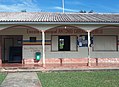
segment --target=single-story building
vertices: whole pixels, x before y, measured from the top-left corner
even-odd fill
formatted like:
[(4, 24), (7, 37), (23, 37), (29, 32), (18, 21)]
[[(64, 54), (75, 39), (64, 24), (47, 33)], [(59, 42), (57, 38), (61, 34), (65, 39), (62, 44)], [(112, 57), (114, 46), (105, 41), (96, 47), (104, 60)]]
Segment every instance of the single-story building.
[[(9, 63), (33, 64), (70, 64), (68, 63), (75, 64), (80, 64), (78, 63), (87, 64), (96, 64), (97, 62), (102, 64), (111, 63), (118, 64), (119, 62), (119, 14), (109, 14), (87, 13), (58, 13), (38, 12), (0, 12), (0, 64)], [(39, 54), (40, 55), (39, 60), (35, 59), (37, 54)]]

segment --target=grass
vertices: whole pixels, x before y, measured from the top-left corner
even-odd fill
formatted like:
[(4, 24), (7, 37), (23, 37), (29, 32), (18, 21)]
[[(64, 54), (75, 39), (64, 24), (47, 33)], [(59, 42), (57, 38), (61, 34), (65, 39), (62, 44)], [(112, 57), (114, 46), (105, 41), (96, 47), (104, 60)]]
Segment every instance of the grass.
[(38, 73), (38, 76), (41, 82), (42, 86), (43, 87), (119, 87), (119, 71), (99, 71), (97, 72), (50, 72)]
[(5, 78), (7, 74), (3, 73), (0, 73), (0, 85), (2, 83)]

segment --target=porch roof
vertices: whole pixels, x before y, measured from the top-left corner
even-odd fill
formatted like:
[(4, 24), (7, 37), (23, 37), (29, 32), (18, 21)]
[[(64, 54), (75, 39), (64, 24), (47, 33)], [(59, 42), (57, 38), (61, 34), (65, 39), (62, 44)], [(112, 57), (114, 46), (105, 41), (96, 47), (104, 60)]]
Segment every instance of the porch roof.
[(42, 12), (0, 12), (0, 23), (3, 22), (51, 22), (49, 23), (56, 22), (63, 22), (67, 23), (68, 22), (83, 23), (119, 23), (119, 14), (108, 14), (110, 13), (106, 14), (90, 13), (58, 13)]

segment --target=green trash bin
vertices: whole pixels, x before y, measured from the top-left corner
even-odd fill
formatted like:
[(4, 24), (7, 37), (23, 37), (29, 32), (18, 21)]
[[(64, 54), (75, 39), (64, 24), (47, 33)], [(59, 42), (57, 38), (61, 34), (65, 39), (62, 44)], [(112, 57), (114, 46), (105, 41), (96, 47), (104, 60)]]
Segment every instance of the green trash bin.
[(36, 52), (35, 54), (35, 58), (38, 62), (41, 58), (41, 52)]

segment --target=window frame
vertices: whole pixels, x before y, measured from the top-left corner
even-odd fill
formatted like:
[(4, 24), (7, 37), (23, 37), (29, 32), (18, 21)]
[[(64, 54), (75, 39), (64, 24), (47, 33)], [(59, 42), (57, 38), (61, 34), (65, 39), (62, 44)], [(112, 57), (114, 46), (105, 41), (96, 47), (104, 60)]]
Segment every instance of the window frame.
[(118, 50), (118, 35), (93, 35), (93, 37), (98, 36), (115, 36), (116, 38), (116, 50), (95, 50), (94, 47), (94, 39), (93, 42), (92, 51), (97, 52), (117, 52)]
[[(70, 39), (71, 41), (70, 35), (61, 35), (63, 36), (58, 36), (58, 51), (66, 51), (71, 51), (71, 43)], [(66, 47), (62, 49), (60, 49), (60, 45), (61, 45), (59, 40), (61, 39), (64, 40), (64, 47), (66, 44), (65, 43), (65, 39), (60, 37), (66, 37), (64, 38), (68, 37), (70, 43), (67, 45), (69, 46), (68, 50), (66, 48)]]
[(30, 42), (37, 42), (37, 37), (29, 37)]
[[(77, 35), (51, 35), (51, 52), (63, 52), (65, 51), (59, 51), (59, 36), (70, 36), (70, 50), (65, 52), (79, 52), (78, 51), (77, 38), (78, 38)], [(53, 36), (57, 36), (58, 38), (58, 44), (57, 42), (58, 46), (58, 50), (52, 50), (52, 38)], [(71, 36), (75, 36), (76, 38), (76, 50), (71, 50)]]

